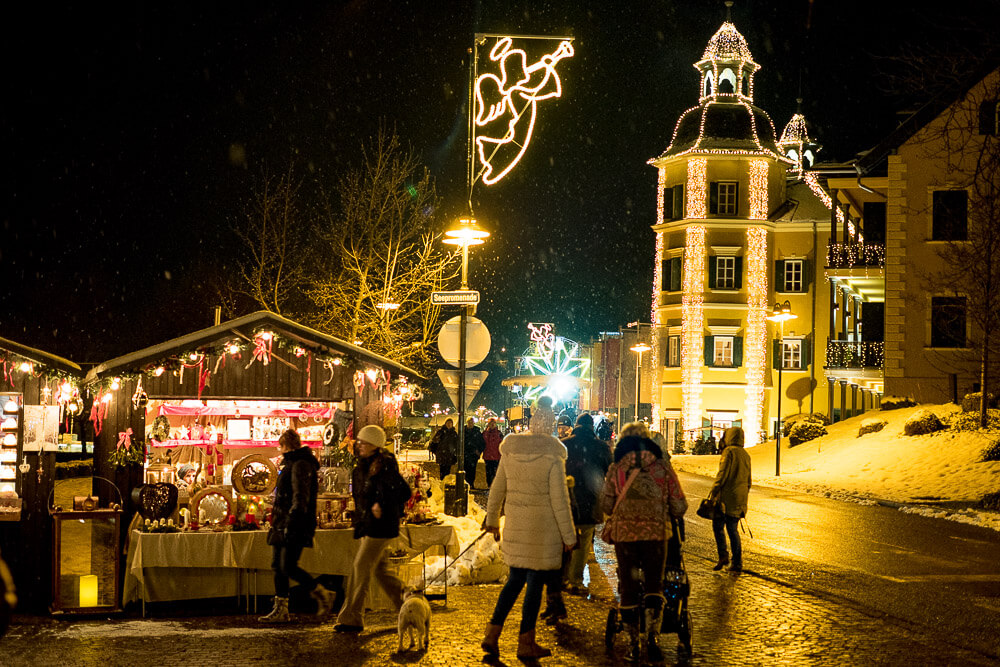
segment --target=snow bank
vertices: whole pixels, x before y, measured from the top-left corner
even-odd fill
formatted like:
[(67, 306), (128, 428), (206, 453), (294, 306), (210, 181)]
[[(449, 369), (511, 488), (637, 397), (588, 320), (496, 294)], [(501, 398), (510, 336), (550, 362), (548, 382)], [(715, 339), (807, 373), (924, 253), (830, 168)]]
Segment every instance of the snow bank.
[[(981, 462), (981, 453), (991, 439), (987, 433), (944, 430), (924, 435), (905, 436), (903, 432), (906, 421), (919, 410), (929, 410), (942, 419), (959, 410), (956, 405), (921, 405), (920, 406), (866, 414), (830, 425), (826, 435), (791, 448), (782, 440), (781, 477), (774, 477), (774, 442), (770, 441), (747, 449), (751, 456), (754, 484), (787, 488), (838, 499), (872, 503), (882, 500), (909, 505), (945, 501), (975, 503), (985, 494), (1000, 491), (1000, 462)], [(922, 507), (905, 510), (1000, 529), (1000, 516), (994, 513), (971, 509), (959, 512), (932, 507)], [(718, 469), (719, 456), (674, 455), (671, 461), (677, 470), (714, 477)], [(876, 417), (887, 422), (882, 430), (857, 437), (861, 422)]]

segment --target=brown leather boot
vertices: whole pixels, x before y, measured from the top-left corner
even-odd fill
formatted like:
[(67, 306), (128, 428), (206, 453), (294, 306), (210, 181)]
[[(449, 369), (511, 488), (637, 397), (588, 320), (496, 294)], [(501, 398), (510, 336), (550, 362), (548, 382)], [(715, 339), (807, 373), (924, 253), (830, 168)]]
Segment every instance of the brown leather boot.
[(523, 660), (528, 660), (552, 656), (552, 651), (539, 645), (535, 641), (535, 629), (520, 634), (518, 639), (517, 658)]
[(485, 632), (485, 636), (481, 643), (481, 648), (486, 654), (494, 656), (499, 656), (498, 640), (503, 628), (502, 625), (487, 624)]

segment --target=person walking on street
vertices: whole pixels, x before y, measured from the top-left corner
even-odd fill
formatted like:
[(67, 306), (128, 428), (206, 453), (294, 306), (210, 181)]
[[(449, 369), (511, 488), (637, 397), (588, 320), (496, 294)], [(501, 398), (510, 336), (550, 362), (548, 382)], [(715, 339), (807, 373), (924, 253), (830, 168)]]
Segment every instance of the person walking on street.
[(449, 417), (433, 436), (428, 449), (430, 453), (434, 455), (440, 471), (440, 479), (443, 483), (446, 476), (450, 474), (451, 468), (457, 461), (458, 441), (458, 435), (453, 421)]
[(265, 623), (284, 623), (290, 621), (288, 603), (290, 579), (297, 581), (317, 600), (317, 615), (323, 617), (332, 609), (335, 595), (320, 584), (307, 572), (298, 566), (298, 561), (304, 548), (312, 547), (316, 524), (316, 511), (319, 462), (308, 447), (303, 447), (300, 437), (296, 431), (288, 429), (279, 438), (279, 447), (283, 457), (275, 492), (267, 543), (272, 546), (275, 596), (272, 612), (257, 619)]
[(358, 460), (352, 474), (352, 490), (356, 511), (353, 519), (355, 540), (360, 540), (349, 580), (344, 605), (338, 616), (334, 630), (338, 632), (359, 632), (363, 630), (363, 612), (370, 581), (373, 575), (397, 610), (402, 604), (403, 583), (389, 570), (385, 549), (388, 542), (399, 535), (399, 526), (405, 504), (411, 494), (411, 489), (400, 473), (395, 456), (384, 448), (386, 437), (382, 427), (368, 424), (359, 431), (357, 439)]
[(466, 423), (464, 435), (465, 439), (465, 444), (463, 453), (464, 459), (463, 465), (466, 475), (466, 481), (471, 489), (476, 489), (475, 483), (479, 459), (485, 449), (485, 443), (482, 431), (476, 426), (473, 418), (469, 417)]
[[(748, 506), (748, 497), (751, 486), (751, 461), (749, 455), (744, 448), (744, 433), (741, 427), (731, 427), (725, 431), (720, 443), (721, 451), (719, 470), (708, 497), (716, 503), (712, 522), (719, 560), (712, 570), (718, 571), (729, 564), (729, 572), (740, 573), (743, 568), (742, 549), (738, 526), (740, 519), (745, 517)], [(726, 533), (728, 535), (732, 553), (732, 562), (730, 560), (726, 544)]]
[(578, 530), (580, 538), (579, 548), (573, 551), (566, 574), (570, 594), (586, 593), (583, 585), (583, 574), (589, 555), (592, 551), (595, 525), (604, 522), (604, 516), (599, 503), (606, 473), (612, 462), (612, 456), (605, 443), (595, 436), (593, 416), (586, 414), (580, 414), (570, 436), (562, 442), (567, 447), (567, 475), (574, 478), (574, 492), (579, 514)]
[(487, 424), (487, 427), (483, 433), (484, 443), (483, 457), (484, 461), (487, 484), (488, 488), (492, 487), (493, 481), (496, 475), (500, 460), (500, 444), (504, 436), (499, 429), (495, 418), (490, 418)]
[(672, 536), (671, 499), (683, 496), (671, 467), (664, 461), (661, 449), (650, 439), (639, 436), (625, 436), (620, 439), (615, 450), (613, 463), (607, 473), (601, 498), (601, 510), (608, 516), (601, 538), (614, 545), (618, 565), (621, 620), (629, 635), (629, 644), (625, 658), (630, 663), (642, 662), (640, 622), (640, 600), (644, 607), (646, 635), (646, 661), (660, 665), (665, 657), (658, 643), (665, 600), (663, 596), (663, 578), (666, 559), (666, 540)]
[(565, 472), (566, 447), (552, 435), (555, 419), (549, 403), (542, 397), (531, 418), (529, 433), (507, 435), (501, 445), (501, 460), (489, 499), (484, 529), (499, 538), (500, 510), (507, 512), (500, 549), (510, 569), (509, 578), (500, 593), (480, 647), (491, 657), (499, 656), (498, 640), (507, 617), (526, 584), (527, 588), (522, 608), (517, 657), (526, 662), (551, 655), (551, 651), (538, 645), (535, 640), (535, 630), (544, 584), (555, 570), (560, 569), (563, 553), (573, 549), (576, 539)]

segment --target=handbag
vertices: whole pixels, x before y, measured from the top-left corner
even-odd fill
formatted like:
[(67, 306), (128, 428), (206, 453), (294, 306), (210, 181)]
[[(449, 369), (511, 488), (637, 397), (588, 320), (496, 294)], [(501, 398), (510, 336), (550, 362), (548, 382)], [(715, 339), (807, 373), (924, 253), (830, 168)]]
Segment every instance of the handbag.
[(626, 482), (621, 490), (614, 506), (611, 514), (606, 521), (601, 535), (601, 539), (608, 544), (614, 544), (614, 540), (612, 536), (612, 528), (615, 517), (615, 512), (624, 498), (625, 494), (640, 470), (636, 468), (631, 473)]
[(700, 517), (706, 519), (711, 519), (715, 513), (716, 502), (708, 498), (701, 499), (701, 501), (695, 513)]

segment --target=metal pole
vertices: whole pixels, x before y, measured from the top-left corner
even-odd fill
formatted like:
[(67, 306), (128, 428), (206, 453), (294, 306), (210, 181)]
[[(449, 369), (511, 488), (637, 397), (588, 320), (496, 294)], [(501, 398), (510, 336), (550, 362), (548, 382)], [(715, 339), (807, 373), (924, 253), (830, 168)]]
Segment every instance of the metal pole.
[(640, 396), (641, 385), (640, 384), (640, 372), (642, 351), (637, 352), (636, 373), (636, 399), (635, 416), (634, 421), (639, 421), (639, 414), (641, 401)]
[(781, 417), (782, 379), (784, 362), (783, 355), (783, 321), (779, 323), (779, 338), (778, 385), (777, 410), (776, 454), (776, 459), (775, 464), (776, 476), (780, 476), (780, 449), (783, 425)]
[[(458, 447), (455, 477), (455, 510), (456, 516), (465, 516), (467, 512), (467, 497), (465, 493), (465, 472), (464, 468), (466, 395), (467, 339), (467, 318), (469, 307), (464, 305), (461, 310), (459, 333), (460, 338), (459, 345), (458, 420)], [(462, 248), (462, 290), (468, 289), (468, 243), (463, 243)]]

